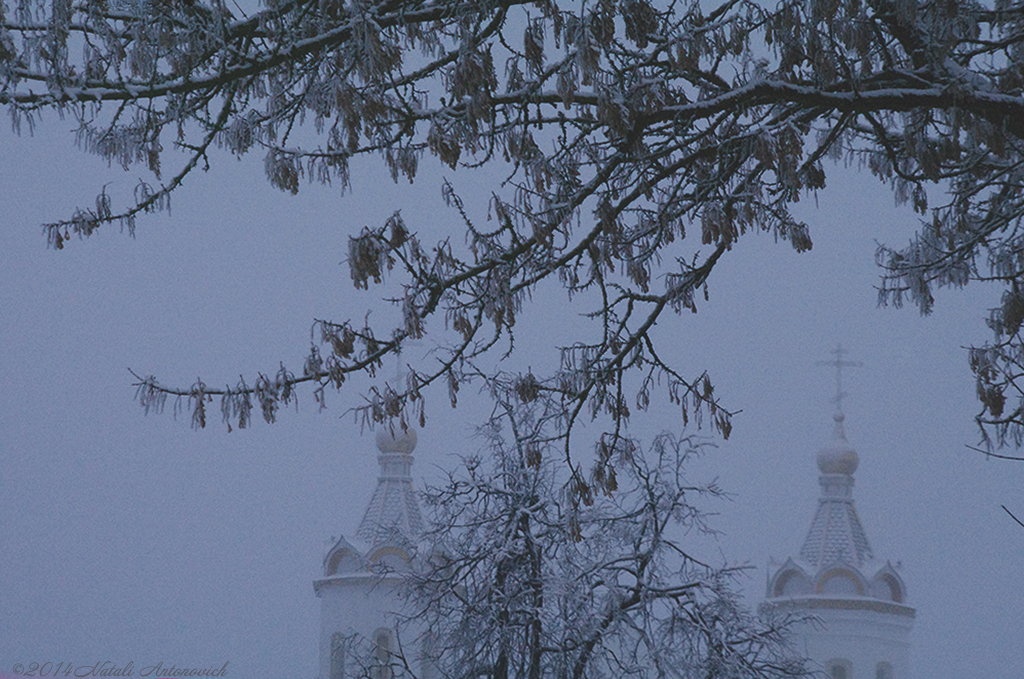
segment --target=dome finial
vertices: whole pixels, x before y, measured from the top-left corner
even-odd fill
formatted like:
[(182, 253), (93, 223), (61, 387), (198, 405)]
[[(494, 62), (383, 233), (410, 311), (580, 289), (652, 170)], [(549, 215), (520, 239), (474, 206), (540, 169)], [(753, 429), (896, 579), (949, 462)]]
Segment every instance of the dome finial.
[(817, 365), (834, 367), (836, 372), (836, 393), (832, 400), (836, 405), (836, 411), (833, 417), (835, 423), (832, 444), (820, 451), (817, 457), (817, 464), (822, 474), (837, 474), (852, 475), (856, 470), (859, 462), (857, 454), (847, 441), (843, 424), (845, 419), (842, 409), (842, 402), (847, 394), (843, 391), (842, 378), (842, 367), (862, 367), (862, 362), (843, 360), (847, 353), (840, 342), (831, 353), (834, 358), (828, 361), (818, 361)]
[[(417, 441), (417, 433), (411, 424), (406, 423), (404, 414), (397, 423), (392, 420), (383, 425), (376, 435), (376, 445), (381, 453), (388, 453), (411, 454), (415, 448)], [(408, 387), (407, 378), (412, 369), (402, 363), (403, 350), (406, 346), (411, 347), (419, 347), (421, 343), (404, 337), (402, 342), (398, 343), (395, 352), (395, 367), (394, 386), (389, 388), (386, 384), (385, 388), (397, 395), (406, 391)]]

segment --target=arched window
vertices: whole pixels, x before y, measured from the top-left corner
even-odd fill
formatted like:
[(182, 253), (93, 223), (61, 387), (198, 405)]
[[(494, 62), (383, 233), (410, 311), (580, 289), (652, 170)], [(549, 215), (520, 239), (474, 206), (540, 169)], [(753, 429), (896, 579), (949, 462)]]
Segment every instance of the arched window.
[(863, 595), (863, 588), (854, 574), (847, 570), (842, 568), (837, 568), (829, 571), (823, 575), (817, 588), (818, 593), (828, 595), (844, 597), (851, 596), (859, 596)]
[(436, 635), (432, 632), (428, 630), (422, 637), (420, 656), (420, 670), (422, 679), (434, 679), (440, 675), (437, 666), (437, 659), (438, 647)]
[(774, 594), (775, 597), (788, 596), (798, 596), (812, 593), (813, 589), (810, 581), (808, 577), (798, 570), (794, 569), (786, 572), (779, 577), (775, 585)]
[(879, 581), (884, 584), (887, 588), (888, 599), (897, 603), (902, 603), (903, 599), (901, 587), (896, 579), (888, 574), (884, 574), (879, 577)]
[(852, 665), (849, 660), (841, 659), (831, 659), (826, 665), (827, 676), (831, 679), (852, 679)]
[(876, 668), (876, 679), (893, 679), (893, 673), (891, 664), (884, 662), (879, 662)]
[(334, 633), (331, 638), (330, 659), (329, 679), (344, 679), (345, 642), (341, 633)]
[(329, 560), (325, 569), (325, 575), (328, 577), (341, 573), (357, 571), (361, 568), (361, 562), (358, 554), (347, 548), (342, 547), (330, 555)]
[(391, 665), (393, 658), (394, 651), (393, 646), (393, 635), (390, 629), (384, 628), (378, 628), (373, 634), (374, 656), (373, 679), (392, 679), (393, 673)]

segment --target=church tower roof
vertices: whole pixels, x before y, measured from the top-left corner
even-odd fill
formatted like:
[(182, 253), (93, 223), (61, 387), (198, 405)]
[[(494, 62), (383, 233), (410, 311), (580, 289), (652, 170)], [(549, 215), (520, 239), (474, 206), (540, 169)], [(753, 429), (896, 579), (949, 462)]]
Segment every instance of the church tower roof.
[(417, 442), (417, 432), (411, 427), (403, 431), (394, 431), (384, 428), (377, 432), (376, 441), (379, 452), (378, 460), (380, 467), (377, 485), (365, 511), (356, 533), (356, 537), (374, 546), (386, 543), (397, 543), (408, 544), (415, 543), (424, 530), (424, 526), (417, 497), (412, 485), (411, 468), (413, 460), (412, 454)]
[(840, 411), (834, 415), (835, 425), (832, 444), (818, 452), (817, 463), (821, 473), (820, 482), (822, 492), (814, 517), (799, 554), (800, 559), (810, 565), (816, 570), (835, 564), (843, 564), (860, 568), (874, 558), (854, 503), (852, 491), (854, 483), (853, 474), (857, 468), (859, 459), (856, 452), (847, 441), (843, 425), (845, 417)]
[(324, 578), (364, 574), (380, 566), (394, 570), (406, 570), (414, 556), (425, 526), (411, 476), (412, 454), (417, 442), (417, 432), (411, 428), (404, 431), (387, 428), (377, 432), (376, 439), (380, 469), (376, 486), (353, 538), (363, 549), (351, 543), (343, 537), (339, 538), (324, 556)]
[(776, 563), (769, 569), (766, 596), (769, 601), (803, 601), (807, 604), (820, 605), (822, 600), (845, 601), (844, 605), (864, 606), (867, 599), (885, 603), (884, 610), (891, 611), (898, 609), (901, 615), (913, 615), (913, 609), (905, 605), (906, 590), (902, 579), (890, 563), (881, 561), (874, 556), (853, 500), (854, 475), (859, 465), (859, 456), (847, 439), (842, 404), (845, 394), (842, 390), (841, 372), (843, 367), (861, 364), (843, 360), (844, 351), (841, 345), (833, 352), (835, 360), (820, 363), (836, 368), (836, 395), (833, 400), (837, 408), (833, 418), (833, 432), (831, 442), (819, 450), (816, 458), (821, 492), (813, 518), (798, 554), (781, 564)]
[(819, 598), (838, 600), (854, 600), (873, 599), (886, 602), (890, 611), (895, 603), (904, 614), (913, 614), (913, 610), (905, 606), (905, 586), (902, 579), (890, 563), (877, 560), (872, 551), (853, 499), (854, 474), (859, 464), (858, 455), (846, 439), (843, 412), (834, 414), (834, 431), (831, 443), (820, 450), (817, 456), (821, 494), (810, 526), (798, 555), (772, 567), (769, 573), (766, 596), (769, 600)]

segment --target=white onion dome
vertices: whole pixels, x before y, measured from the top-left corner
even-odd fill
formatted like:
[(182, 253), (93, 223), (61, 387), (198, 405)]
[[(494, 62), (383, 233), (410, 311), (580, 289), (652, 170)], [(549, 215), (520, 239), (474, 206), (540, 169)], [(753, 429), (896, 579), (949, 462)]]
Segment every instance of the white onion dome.
[(856, 471), (859, 461), (858, 455), (846, 439), (843, 423), (845, 416), (840, 411), (834, 415), (835, 426), (832, 444), (820, 450), (817, 456), (817, 464), (821, 474), (838, 474), (851, 475)]
[(376, 444), (380, 453), (386, 453), (411, 454), (415, 448), (417, 443), (417, 435), (414, 427), (409, 427), (403, 431), (400, 427), (395, 428), (387, 427), (383, 427), (376, 433)]

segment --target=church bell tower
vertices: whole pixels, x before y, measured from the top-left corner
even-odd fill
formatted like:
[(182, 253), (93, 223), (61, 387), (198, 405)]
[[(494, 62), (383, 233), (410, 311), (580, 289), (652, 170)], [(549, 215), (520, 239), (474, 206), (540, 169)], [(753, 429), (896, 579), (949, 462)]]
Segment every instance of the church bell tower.
[(783, 562), (770, 564), (763, 611), (808, 616), (808, 621), (800, 624), (795, 635), (796, 650), (812, 660), (812, 669), (822, 670), (829, 679), (909, 679), (910, 635), (916, 611), (908, 605), (906, 587), (897, 569), (890, 561), (877, 558), (872, 551), (853, 500), (854, 475), (859, 463), (858, 454), (847, 441), (842, 410), (841, 367), (854, 364), (842, 361), (842, 350), (840, 346), (835, 352), (836, 360), (828, 363), (837, 369), (837, 393), (832, 442), (817, 454), (821, 493), (811, 524), (799, 553)]
[(403, 606), (402, 587), (404, 579), (413, 567), (424, 526), (417, 497), (412, 484), (411, 469), (417, 436), (411, 426), (407, 431), (380, 429), (376, 437), (380, 470), (375, 489), (351, 542), (344, 537), (338, 539), (323, 558), (323, 576), (313, 582), (315, 595), (321, 599), (321, 626), (318, 679), (349, 679), (368, 676), (383, 679), (396, 679), (404, 675), (407, 665), (420, 677), (430, 677), (432, 673), (418, 650), (423, 641), (413, 625), (400, 625)]

